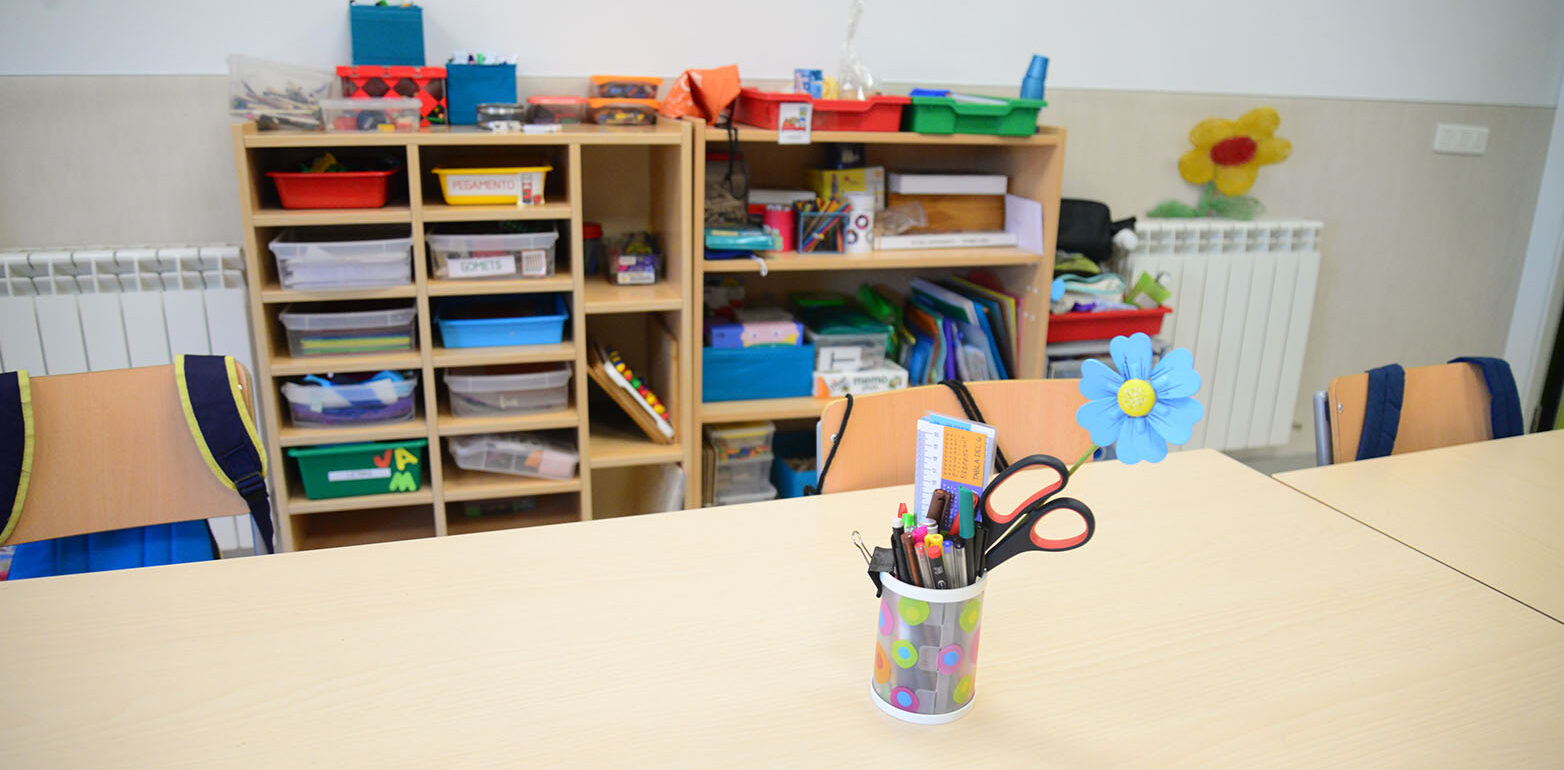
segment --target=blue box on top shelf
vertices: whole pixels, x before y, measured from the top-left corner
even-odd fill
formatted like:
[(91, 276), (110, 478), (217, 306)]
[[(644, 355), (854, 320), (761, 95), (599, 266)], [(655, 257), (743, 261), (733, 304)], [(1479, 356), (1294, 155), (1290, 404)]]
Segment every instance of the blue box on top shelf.
[(384, 6), (352, 4), (350, 8), (350, 21), (353, 61), (353, 65), (372, 65), (389, 66), (402, 65), (425, 66), (422, 8), (415, 6), (388, 5)]
[(738, 348), (702, 348), (703, 367), (702, 400), (708, 402), (808, 396), (812, 395), (815, 348), (811, 345), (791, 345), (785, 346)]
[(448, 116), (451, 125), (475, 125), (477, 121), (476, 112), (477, 105), (487, 103), (503, 103), (512, 104), (517, 102), (516, 68), (514, 64), (464, 64), (452, 63), (446, 65), (447, 79)]
[(777, 498), (792, 498), (804, 496), (804, 486), (814, 486), (817, 482), (816, 436), (813, 430), (801, 431), (779, 431), (773, 436), (772, 449), (774, 456), (770, 478), (777, 491)]

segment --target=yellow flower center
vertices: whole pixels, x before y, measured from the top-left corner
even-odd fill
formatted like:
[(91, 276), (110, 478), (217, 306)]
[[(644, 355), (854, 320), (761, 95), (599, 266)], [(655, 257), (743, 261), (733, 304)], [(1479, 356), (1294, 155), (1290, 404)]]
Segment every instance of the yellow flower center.
[(1117, 397), (1118, 403), (1122, 411), (1127, 415), (1133, 417), (1142, 417), (1150, 413), (1156, 402), (1156, 395), (1154, 389), (1148, 381), (1140, 379), (1129, 379), (1118, 390)]

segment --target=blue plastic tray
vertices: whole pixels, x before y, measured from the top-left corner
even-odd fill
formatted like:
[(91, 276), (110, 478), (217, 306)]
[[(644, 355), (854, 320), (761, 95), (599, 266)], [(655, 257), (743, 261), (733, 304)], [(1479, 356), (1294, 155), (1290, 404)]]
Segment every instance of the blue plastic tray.
[(812, 395), (815, 348), (811, 345), (737, 348), (703, 348), (702, 401), (707, 402), (807, 396)]
[[(449, 302), (442, 305), (434, 320), (439, 326), (443, 345), (447, 348), (488, 347), (560, 343), (563, 338), (563, 329), (569, 313), (563, 299), (559, 294), (547, 295), (534, 294)], [(502, 305), (518, 314), (513, 317), (453, 318), (447, 316), (459, 316)]]

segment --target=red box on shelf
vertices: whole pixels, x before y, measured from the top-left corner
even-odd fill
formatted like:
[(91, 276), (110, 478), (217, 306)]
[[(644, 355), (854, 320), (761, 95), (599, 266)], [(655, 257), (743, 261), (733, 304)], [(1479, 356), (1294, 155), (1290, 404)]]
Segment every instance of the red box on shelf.
[(446, 70), (442, 67), (396, 66), (380, 66), (372, 65), (350, 66), (345, 65), (337, 67), (337, 74), (341, 78), (343, 98), (417, 98), (421, 104), (422, 126), (447, 123)]
[(812, 131), (866, 131), (889, 132), (900, 131), (902, 108), (912, 102), (908, 96), (875, 96), (865, 100), (836, 100), (814, 99), (807, 94), (767, 92), (752, 88), (743, 88), (734, 107), (733, 118), (736, 122), (772, 130), (777, 128), (780, 105), (786, 103), (813, 103)]
[(1050, 315), (1046, 339), (1050, 343), (1104, 339), (1141, 332), (1154, 336), (1160, 332), (1165, 315), (1173, 311), (1168, 306), (1149, 309), (1093, 312), (1076, 312)]
[(397, 170), (354, 172), (267, 172), (276, 185), (282, 207), (286, 209), (340, 208), (379, 208), (386, 204), (389, 179)]

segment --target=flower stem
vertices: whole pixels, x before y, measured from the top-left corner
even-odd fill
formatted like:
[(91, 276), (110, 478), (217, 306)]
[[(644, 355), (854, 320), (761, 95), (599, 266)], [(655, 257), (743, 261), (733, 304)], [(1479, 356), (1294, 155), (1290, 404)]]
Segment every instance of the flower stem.
[(1075, 462), (1069, 469), (1069, 475), (1073, 476), (1077, 469), (1083, 465), (1100, 447), (1092, 444)]
[(1211, 203), (1214, 198), (1215, 188), (1214, 182), (1208, 182), (1202, 189), (1201, 198), (1197, 207), (1197, 216), (1206, 216), (1210, 213), (1211, 207)]

